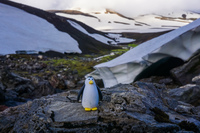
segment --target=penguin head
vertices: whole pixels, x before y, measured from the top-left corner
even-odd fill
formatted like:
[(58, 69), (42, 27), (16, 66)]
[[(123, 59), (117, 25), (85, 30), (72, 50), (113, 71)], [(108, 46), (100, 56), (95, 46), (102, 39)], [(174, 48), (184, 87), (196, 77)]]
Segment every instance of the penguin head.
[(90, 77), (87, 77), (85, 81), (85, 85), (91, 85), (95, 84), (95, 82), (92, 76), (88, 76)]

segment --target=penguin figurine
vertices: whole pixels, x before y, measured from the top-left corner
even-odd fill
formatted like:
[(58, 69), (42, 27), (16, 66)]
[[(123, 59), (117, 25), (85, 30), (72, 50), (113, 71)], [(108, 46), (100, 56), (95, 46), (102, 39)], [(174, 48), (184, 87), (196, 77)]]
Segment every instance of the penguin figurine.
[(77, 98), (77, 100), (78, 102), (82, 94), (82, 106), (84, 107), (85, 111), (89, 111), (93, 110), (93, 111), (97, 110), (98, 104), (100, 99), (101, 101), (102, 99), (102, 94), (99, 87), (96, 84), (92, 76), (90, 76), (86, 78), (85, 83), (80, 90)]

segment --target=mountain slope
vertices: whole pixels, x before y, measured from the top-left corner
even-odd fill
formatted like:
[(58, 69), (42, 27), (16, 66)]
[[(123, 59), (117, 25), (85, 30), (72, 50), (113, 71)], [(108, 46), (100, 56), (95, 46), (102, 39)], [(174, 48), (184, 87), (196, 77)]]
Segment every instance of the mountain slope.
[[(83, 54), (90, 53), (97, 53), (103, 50), (108, 50), (116, 47), (108, 45), (84, 33), (75, 27), (70, 24), (67, 20), (73, 21), (74, 22), (78, 24), (88, 32), (88, 33), (93, 34), (97, 34), (103, 38), (115, 43), (116, 45), (114, 38), (109, 38), (105, 33), (97, 31), (90, 27), (82, 23), (75, 20), (58, 16), (52, 13), (47, 12), (39, 9), (24, 5), (5, 0), (1, 0), (0, 3), (6, 4), (23, 10), (27, 13), (29, 13), (35, 15), (41, 19), (45, 20), (51, 24), (58, 30), (66, 33), (70, 36), (68, 38), (67, 36), (65, 41), (68, 41), (70, 37), (72, 41), (73, 40), (77, 41), (78, 45), (78, 46), (80, 50), (76, 49), (75, 51), (74, 50), (70, 50), (72, 46), (67, 46), (68, 42), (66, 45), (67, 50), (69, 47), (69, 51), (66, 50), (66, 52), (72, 52), (85, 53)], [(26, 27), (26, 28), (21, 25), (19, 25), (23, 28), (19, 30), (12, 33), (11, 34), (17, 35), (24, 30), (23, 27), (26, 30), (30, 27)], [(15, 23), (15, 19), (21, 19), (21, 14), (20, 17), (13, 17), (15, 16), (9, 18), (8, 21), (10, 20), (11, 25)], [(3, 37), (5, 38), (1, 38), (1, 42), (4, 42), (6, 37), (11, 40), (12, 40), (13, 44), (15, 40), (13, 40), (10, 35), (6, 33), (8, 35)], [(24, 42), (25, 41), (21, 41), (25, 43), (28, 45), (33, 45), (35, 44), (30, 41), (32, 40), (27, 40)], [(64, 49), (55, 43), (55, 46), (61, 49), (61, 51), (57, 50), (54, 51), (62, 52)], [(31, 26), (30, 24), (34, 21), (30, 22), (29, 22), (26, 17), (25, 21), (26, 19), (27, 26)], [(43, 29), (42, 33), (46, 34), (49, 32), (44, 29)], [(60, 35), (57, 35), (57, 40), (61, 40)], [(35, 40), (43, 36), (38, 35), (38, 38), (35, 38)], [(40, 25), (38, 22), (38, 26), (44, 26), (46, 24)], [(48, 42), (54, 43), (47, 39), (47, 43)], [(49, 48), (45, 50), (55, 50)], [(29, 29), (29, 32), (32, 32), (33, 30)], [(40, 42), (40, 45), (43, 45), (43, 42)], [(18, 28), (19, 24), (14, 27)], [(15, 10), (11, 13), (15, 14)], [(47, 35), (47, 37), (51, 38), (52, 37)], [(9, 50), (9, 47), (4, 48)], [(5, 18), (7, 14), (5, 11)], [(21, 22), (25, 22), (22, 19)], [(32, 29), (35, 29), (35, 27), (32, 27)], [(27, 36), (31, 37), (31, 35), (27, 35)], [(2, 43), (1, 45), (4, 45), (4, 47), (6, 46)], [(73, 45), (77, 45), (75, 42)], [(3, 52), (4, 55), (7, 52)], [(3, 34), (2, 31), (1, 29), (1, 34)], [(35, 49), (29, 49), (32, 50), (37, 50)], [(27, 33), (22, 33), (26, 35)], [(22, 50), (20, 49), (15, 49), (18, 50)], [(45, 27), (40, 27), (43, 28)]]
[(163, 15), (157, 14), (147, 14), (138, 16), (133, 18), (108, 9), (103, 10), (105, 11), (97, 12), (84, 12), (71, 10), (74, 14), (70, 13), (70, 10), (65, 11), (64, 10), (52, 11), (58, 15), (70, 18), (72, 18), (87, 24), (97, 30), (111, 32), (119, 32), (117, 33), (126, 32), (143, 33), (167, 31), (179, 28), (180, 27), (186, 25), (191, 22), (198, 18), (200, 18), (200, 14), (196, 13), (183, 11), (179, 11), (175, 13), (174, 12), (167, 14), (161, 14)]
[(77, 53), (81, 53), (81, 50), (79, 49), (77, 41), (72, 38), (69, 34), (63, 32), (59, 32), (53, 25), (49, 23), (45, 20), (35, 16), (27, 13), (19, 9), (3, 4), (0, 3), (0, 10), (1, 8), (0, 17), (1, 15), (0, 27), (1, 31), (0, 32), (0, 38), (1, 42), (0, 49), (0, 54), (11, 54), (16, 52), (16, 50), (22, 50), (29, 51), (27, 50), (41, 51), (46, 52), (44, 51), (52, 50), (57, 51), (63, 53), (65, 52), (68, 53), (72, 52)]

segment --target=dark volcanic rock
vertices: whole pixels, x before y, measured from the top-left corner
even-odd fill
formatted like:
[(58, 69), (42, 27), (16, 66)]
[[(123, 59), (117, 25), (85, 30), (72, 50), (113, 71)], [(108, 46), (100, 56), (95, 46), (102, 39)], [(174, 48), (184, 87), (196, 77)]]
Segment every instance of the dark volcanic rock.
[(52, 87), (50, 83), (48, 81), (39, 79), (40, 78), (32, 77), (31, 81), (30, 79), (27, 79), (16, 74), (7, 69), (4, 69), (0, 71), (0, 75), (1, 79), (0, 84), (0, 100), (1, 104), (3, 104), (7, 106), (14, 106), (25, 103), (26, 102), (31, 99), (39, 98), (43, 96), (55, 94), (56, 93), (56, 89)]
[(198, 85), (200, 85), (200, 75), (197, 76), (196, 75), (193, 79), (192, 77), (192, 82)]
[(31, 81), (28, 79), (21, 77), (20, 76), (13, 73), (9, 70), (8, 69), (4, 69), (0, 71), (1, 76), (1, 80), (2, 82), (6, 87), (7, 88), (14, 88), (18, 86), (19, 85), (26, 84), (30, 84)]
[[(141, 82), (137, 82), (132, 85), (120, 85), (106, 89), (102, 89), (103, 97), (103, 101), (100, 102), (98, 111), (85, 112), (80, 103), (75, 102), (78, 92), (78, 90), (74, 90), (40, 98), (26, 104), (10, 108), (0, 113), (0, 132), (49, 132), (120, 132), (154, 132), (158, 133), (169, 132), (173, 133), (185, 130), (199, 132), (200, 122), (199, 107), (195, 107), (189, 104), (179, 102), (172, 98), (166, 93), (166, 89), (163, 85)], [(184, 115), (175, 109), (186, 106), (191, 108), (192, 112), (184, 112)], [(185, 120), (189, 126), (197, 127), (194, 129), (181, 127)]]
[(56, 93), (56, 89), (54, 88), (53, 87), (49, 82), (44, 80), (45, 81), (40, 81), (35, 87), (35, 89), (32, 93), (32, 97), (37, 98), (39, 98), (43, 96), (51, 95)]
[(185, 85), (191, 83), (192, 83), (192, 78), (193, 78), (198, 75), (200, 74), (200, 54), (199, 54), (195, 56), (186, 63), (183, 65), (179, 67), (175, 68), (171, 70), (171, 73), (177, 82), (178, 81), (181, 85)]
[(200, 104), (200, 86), (198, 85), (193, 84), (189, 84), (184, 86), (183, 86), (179, 88), (169, 90), (169, 95), (176, 99), (176, 100), (181, 101), (192, 104), (192, 105), (199, 106)]

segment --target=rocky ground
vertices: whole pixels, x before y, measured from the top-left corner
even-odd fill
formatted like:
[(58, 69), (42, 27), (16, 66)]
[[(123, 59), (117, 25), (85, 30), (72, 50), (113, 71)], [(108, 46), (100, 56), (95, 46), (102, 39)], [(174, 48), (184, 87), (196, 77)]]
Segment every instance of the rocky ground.
[[(54, 62), (48, 62), (51, 61), (47, 58), (38, 59), (38, 57), (32, 58), (30, 62), (25, 57), (21, 58), (13, 57), (1, 57), (0, 88), (0, 92), (1, 110), (5, 110), (0, 113), (0, 132), (4, 133), (11, 132), (137, 132), (156, 132), (154, 133), (170, 132), (174, 133), (179, 132), (192, 132), (196, 133), (200, 132), (200, 66), (200, 55), (196, 55), (183, 65), (172, 70), (171, 71), (171, 76), (167, 77), (155, 77), (155, 76), (138, 81), (128, 85), (118, 85), (111, 88), (101, 88), (103, 95), (103, 99), (99, 105), (98, 111), (85, 112), (80, 103), (76, 101), (77, 94), (84, 81), (78, 70), (73, 70), (67, 71), (65, 63), (61, 65), (53, 66)], [(70, 87), (68, 87), (70, 80), (70, 75), (72, 79), (77, 79), (77, 81), (72, 83)], [(57, 84), (64, 81), (64, 88)], [(19, 64), (11, 62), (18, 61), (24, 63)], [(53, 74), (48, 75), (50, 70)], [(52, 78), (54, 74), (56, 78)]]

